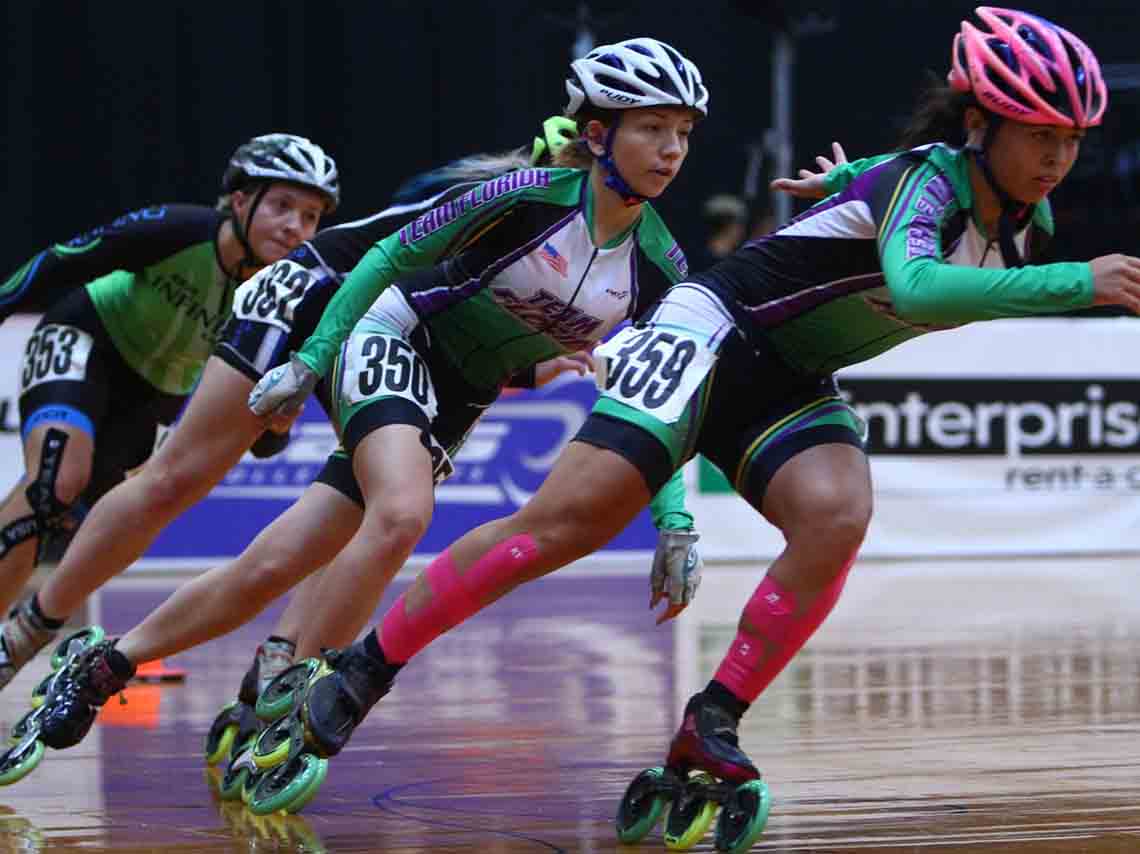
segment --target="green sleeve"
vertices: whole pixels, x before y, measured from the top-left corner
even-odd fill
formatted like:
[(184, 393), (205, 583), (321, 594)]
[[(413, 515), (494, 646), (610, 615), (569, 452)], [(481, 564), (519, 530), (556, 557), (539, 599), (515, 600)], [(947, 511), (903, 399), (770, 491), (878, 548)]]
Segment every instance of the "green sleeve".
[(824, 176), (824, 184), (827, 195), (831, 195), (842, 191), (854, 180), (862, 174), (880, 163), (897, 155), (897, 153), (887, 153), (857, 160), (835, 166)]
[(685, 487), (683, 477), (683, 470), (679, 469), (666, 483), (651, 500), (650, 507), (654, 525), (660, 530), (683, 530), (693, 528), (694, 518), (685, 506)]
[(871, 204), (878, 228), (878, 244), (882, 268), (895, 310), (905, 320), (921, 323), (954, 324), (997, 318), (1052, 314), (1089, 306), (1093, 300), (1092, 274), (1090, 264), (1068, 262), (1007, 269), (981, 268), (952, 265), (944, 260), (939, 231), (947, 218), (958, 212), (958, 203), (946, 176), (925, 164), (906, 171), (891, 194), (889, 204)]
[(404, 274), (429, 266), (473, 240), (520, 200), (543, 195), (553, 179), (578, 170), (520, 170), (486, 182), (422, 215), (375, 245), (351, 272), (327, 306), (315, 331), (306, 341), (297, 356), (322, 377), (329, 372), (340, 347), (355, 325), (384, 290)]

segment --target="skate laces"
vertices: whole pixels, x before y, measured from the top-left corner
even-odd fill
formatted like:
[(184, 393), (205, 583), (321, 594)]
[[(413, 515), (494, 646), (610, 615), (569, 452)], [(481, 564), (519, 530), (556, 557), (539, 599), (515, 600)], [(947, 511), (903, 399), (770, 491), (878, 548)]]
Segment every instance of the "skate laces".
[(43, 627), (26, 606), (22, 604), (12, 609), (0, 632), (0, 667), (7, 665), (18, 670), (52, 641), (58, 631)]
[(258, 647), (256, 655), (256, 665), (258, 673), (258, 694), (262, 693), (267, 685), (278, 675), (293, 665), (294, 653), (294, 645), (288, 642), (267, 640)]
[(118, 676), (114, 673), (108, 660), (108, 654), (114, 645), (109, 641), (104, 641), (83, 651), (73, 665), (71, 673), (64, 676), (66, 683), (61, 687), (61, 691), (87, 704), (101, 706), (113, 695), (122, 692), (129, 680)]
[(392, 678), (383, 664), (366, 653), (351, 646), (341, 650), (333, 649), (322, 649), (322, 655), (330, 667), (341, 676), (341, 684), (348, 697), (356, 707), (358, 720), (363, 718), (370, 708), (391, 689)]
[(702, 699), (694, 711), (696, 715), (697, 730), (703, 736), (710, 736), (718, 738), (735, 748), (739, 748), (739, 740), (737, 732), (737, 721), (731, 714), (720, 706)]

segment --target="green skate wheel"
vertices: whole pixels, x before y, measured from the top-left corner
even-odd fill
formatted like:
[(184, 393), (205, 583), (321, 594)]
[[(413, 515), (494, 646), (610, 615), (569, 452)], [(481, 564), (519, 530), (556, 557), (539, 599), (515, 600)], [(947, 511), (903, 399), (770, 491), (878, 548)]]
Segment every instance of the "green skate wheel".
[(231, 763), (222, 776), (218, 786), (218, 797), (224, 801), (234, 801), (242, 799), (242, 794), (246, 781), (253, 772), (248, 764)]
[(268, 726), (257, 738), (253, 750), (252, 761), (259, 769), (266, 770), (273, 768), (285, 762), (290, 755), (296, 755), (300, 753), (305, 744), (304, 725), (296, 715), (289, 715)]
[(232, 748), (239, 730), (239, 722), (232, 712), (240, 704), (237, 700), (227, 703), (215, 718), (207, 734), (204, 747), (205, 761), (208, 766), (216, 765), (225, 759), (229, 754)]
[(56, 674), (54, 670), (43, 677), (33, 690), (31, 698), (31, 705), (32, 709), (36, 709), (43, 705), (46, 701), (46, 697), (52, 680)]
[(0, 755), (0, 786), (10, 785), (17, 782), (34, 770), (43, 758), (45, 746), (38, 738), (29, 738)]
[(616, 820), (617, 835), (620, 842), (624, 844), (635, 844), (642, 840), (655, 826), (667, 802), (666, 796), (659, 791), (658, 785), (664, 774), (664, 769), (660, 767), (645, 769), (630, 783), (619, 805)]
[(261, 780), (265, 776), (265, 772), (254, 769), (246, 778), (240, 792), (241, 799), (244, 805), (248, 806), (252, 797), (254, 791)]
[(765, 830), (771, 804), (770, 792), (766, 784), (760, 780), (753, 780), (738, 787), (722, 809), (715, 829), (715, 845), (717, 851), (732, 854), (742, 854), (747, 851)]
[(264, 775), (256, 787), (248, 805), (255, 815), (266, 815), (280, 811), (295, 813), (304, 807), (314, 796), (327, 775), (328, 760), (309, 753), (301, 753), (279, 768)]
[(56, 647), (52, 657), (51, 666), (53, 671), (57, 670), (63, 666), (71, 654), (76, 653), (87, 647), (100, 643), (105, 637), (105, 631), (100, 626), (90, 626), (73, 633), (64, 638)]
[[(716, 802), (693, 792), (678, 794), (670, 805), (665, 826), (664, 840), (666, 849), (682, 851), (690, 849), (700, 842), (711, 825), (718, 809)], [(699, 786), (710, 786), (715, 784), (714, 778), (709, 774), (702, 772), (689, 777), (688, 784)]]
[(322, 660), (314, 658), (308, 658), (283, 671), (268, 684), (258, 697), (256, 708), (257, 717), (266, 722), (275, 721), (289, 713), (303, 696), (309, 682), (321, 667)]
[(10, 744), (16, 745), (24, 740), (32, 723), (39, 718), (39, 709), (34, 709), (21, 717), (21, 718), (12, 728), (9, 735)]

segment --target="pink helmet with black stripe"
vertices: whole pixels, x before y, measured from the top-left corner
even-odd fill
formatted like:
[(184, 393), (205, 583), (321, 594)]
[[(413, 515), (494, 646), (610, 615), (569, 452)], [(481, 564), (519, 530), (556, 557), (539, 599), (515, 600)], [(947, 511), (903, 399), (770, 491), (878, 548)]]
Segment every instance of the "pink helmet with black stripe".
[(1022, 123), (1083, 128), (1099, 125), (1107, 103), (1107, 92), (1097, 59), (1087, 45), (1073, 34), (1038, 16), (1015, 10), (984, 6), (976, 8), (976, 13), (987, 29), (981, 29), (966, 21), (962, 21), (960, 33), (955, 36), (948, 82), (956, 91), (973, 93), (982, 107), (999, 116)]

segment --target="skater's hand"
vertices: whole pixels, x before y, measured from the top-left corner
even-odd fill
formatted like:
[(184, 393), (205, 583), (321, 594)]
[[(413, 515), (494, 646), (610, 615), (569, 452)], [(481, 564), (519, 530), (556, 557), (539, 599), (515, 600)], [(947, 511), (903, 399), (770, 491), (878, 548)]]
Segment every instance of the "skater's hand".
[(661, 529), (651, 569), (651, 610), (668, 595), (669, 605), (655, 620), (658, 625), (678, 615), (691, 601), (700, 583), (703, 561), (695, 545), (700, 536), (692, 529), (680, 530)]
[(580, 376), (594, 372), (595, 368), (593, 354), (589, 351), (581, 350), (562, 356), (557, 357), (537, 364), (535, 374), (535, 388), (542, 387), (560, 375), (567, 372), (575, 372)]
[(1114, 254), (1093, 259), (1090, 263), (1093, 276), (1094, 294), (1093, 305), (1117, 305), (1122, 306), (1136, 314), (1140, 314), (1140, 259), (1120, 254)]
[(294, 354), (286, 364), (277, 366), (263, 376), (250, 393), (248, 403), (251, 410), (258, 416), (272, 416), (272, 420), (279, 426), (282, 418), (296, 417), (319, 380), (319, 376)]
[(848, 163), (844, 148), (837, 142), (832, 142), (833, 160), (821, 155), (816, 157), (816, 163), (820, 169), (819, 173), (804, 168), (798, 171), (799, 179), (779, 178), (770, 183), (770, 189), (787, 193), (797, 198), (812, 199), (823, 199), (827, 194), (825, 182), (826, 174), (837, 166)]

